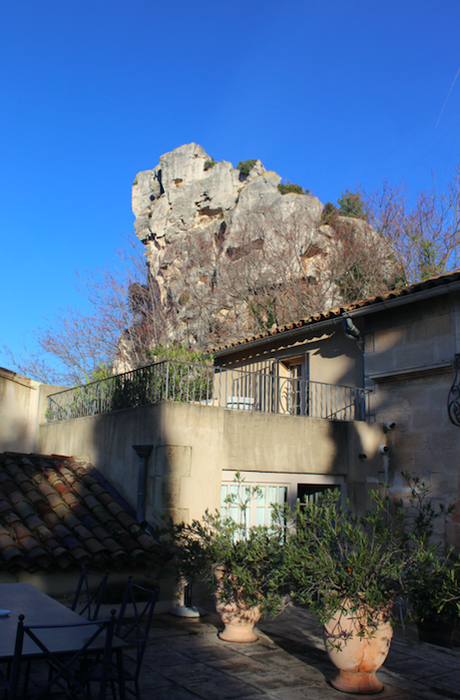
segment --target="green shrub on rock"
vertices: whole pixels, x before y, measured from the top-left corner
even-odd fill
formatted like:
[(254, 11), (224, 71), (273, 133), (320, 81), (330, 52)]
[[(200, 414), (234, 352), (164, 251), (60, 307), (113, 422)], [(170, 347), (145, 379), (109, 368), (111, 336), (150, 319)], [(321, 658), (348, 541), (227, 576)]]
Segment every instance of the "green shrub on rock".
[(243, 175), (249, 175), (249, 174), (251, 170), (257, 162), (257, 159), (248, 159), (250, 160), (243, 161), (239, 161), (237, 168), (238, 171)]
[(305, 194), (303, 188), (299, 185), (293, 183), (289, 183), (283, 184), (279, 183), (277, 187), (281, 194), (284, 195), (291, 193), (302, 195)]

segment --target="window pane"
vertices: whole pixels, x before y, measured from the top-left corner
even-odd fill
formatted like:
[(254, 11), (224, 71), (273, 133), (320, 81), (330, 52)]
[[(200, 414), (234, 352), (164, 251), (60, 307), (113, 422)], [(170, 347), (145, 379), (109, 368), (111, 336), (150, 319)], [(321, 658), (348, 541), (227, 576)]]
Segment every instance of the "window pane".
[(265, 506), (266, 504), (266, 487), (265, 486), (261, 487), (260, 486), (260, 491), (257, 498), (257, 502), (258, 506)]
[(256, 510), (256, 525), (265, 525), (266, 523), (266, 508), (264, 507), (257, 507)]
[(268, 499), (269, 505), (273, 504), (274, 503), (276, 504), (278, 502), (277, 497), (277, 487), (275, 486), (271, 486), (269, 487), (268, 488)]

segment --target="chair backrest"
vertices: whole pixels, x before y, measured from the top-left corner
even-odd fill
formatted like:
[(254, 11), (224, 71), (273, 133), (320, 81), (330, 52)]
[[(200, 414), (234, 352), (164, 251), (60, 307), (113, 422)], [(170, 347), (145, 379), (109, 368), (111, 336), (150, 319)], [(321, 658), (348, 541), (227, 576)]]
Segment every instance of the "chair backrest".
[[(96, 620), (101, 603), (102, 597), (108, 577), (109, 571), (104, 574), (97, 573), (89, 570), (84, 565), (75, 594), (71, 609), (90, 620)], [(88, 574), (92, 577), (99, 579), (99, 583), (96, 589), (91, 592), (90, 584), (88, 578)], [(79, 598), (83, 591), (84, 601), (79, 608)]]
[[(113, 610), (110, 619), (101, 620), (96, 622), (88, 621), (62, 625), (24, 625), (24, 615), (19, 615), (14, 655), (11, 670), (8, 700), (16, 700), (19, 695), (19, 686), (21, 663), (23, 659), (23, 646), (25, 637), (29, 637), (40, 650), (40, 655), (47, 663), (50, 670), (48, 680), (29, 700), (38, 700), (49, 695), (52, 688), (56, 685), (60, 692), (72, 698), (79, 697), (91, 700), (91, 696), (86, 686), (85, 678), (80, 675), (80, 662), (91, 646), (99, 652), (103, 651), (103, 656), (99, 700), (104, 700), (108, 684), (115, 619), (115, 610)], [(64, 641), (63, 648), (58, 648), (60, 639)]]
[[(157, 590), (150, 590), (136, 584), (132, 583), (132, 576), (129, 577), (125, 590), (122, 604), (115, 632), (116, 636), (131, 643), (136, 645), (136, 657), (137, 667), (134, 675), (137, 678), (140, 672), (142, 661), (146, 646), (153, 613), (158, 594)], [(126, 609), (128, 604), (133, 604), (134, 620), (126, 619)], [(140, 598), (145, 598), (141, 602)]]

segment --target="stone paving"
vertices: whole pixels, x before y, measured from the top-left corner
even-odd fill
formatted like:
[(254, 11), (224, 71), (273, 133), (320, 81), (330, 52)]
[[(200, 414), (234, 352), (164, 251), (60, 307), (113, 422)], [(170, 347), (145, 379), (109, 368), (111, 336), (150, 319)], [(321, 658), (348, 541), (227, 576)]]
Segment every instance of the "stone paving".
[[(149, 641), (144, 659), (141, 686), (143, 700), (269, 700), (341, 700), (345, 697), (364, 697), (345, 694), (333, 689), (329, 682), (335, 671), (325, 652), (320, 628), (314, 616), (297, 608), (289, 607), (274, 621), (258, 623), (259, 642), (249, 644), (235, 644), (221, 641), (217, 635), (221, 625), (218, 617), (211, 612), (198, 620), (189, 620), (168, 615), (155, 615)], [(385, 686), (378, 698), (396, 700), (440, 700), (444, 698), (460, 698), (460, 650), (449, 650), (418, 642), (414, 630), (408, 629), (405, 637), (401, 629), (396, 631), (387, 660), (378, 675)]]

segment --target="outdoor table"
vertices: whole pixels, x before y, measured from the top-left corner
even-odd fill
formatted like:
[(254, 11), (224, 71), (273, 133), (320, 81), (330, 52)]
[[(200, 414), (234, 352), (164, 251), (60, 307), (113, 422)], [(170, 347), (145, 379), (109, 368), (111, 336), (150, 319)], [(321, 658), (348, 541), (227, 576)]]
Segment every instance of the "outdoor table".
[[(5, 583), (0, 585), (0, 609), (10, 610), (9, 616), (0, 616), (0, 662), (12, 661), (14, 654), (18, 617), (21, 613), (25, 616), (24, 625), (67, 625), (79, 623), (86, 620), (70, 609), (61, 604), (28, 583)], [(90, 626), (62, 629), (43, 630), (40, 637), (49, 650), (56, 654), (67, 654), (77, 652), (94, 630)], [(117, 656), (117, 663), (119, 674), (120, 696), (121, 700), (125, 700), (125, 693), (123, 663), (123, 648), (128, 646), (126, 642), (114, 636), (112, 646), (113, 651)], [(25, 636), (22, 657), (27, 658), (39, 657), (43, 653), (29, 637)], [(95, 639), (95, 646), (87, 649), (88, 654), (93, 648), (95, 653), (100, 653), (101, 647), (100, 640)]]

